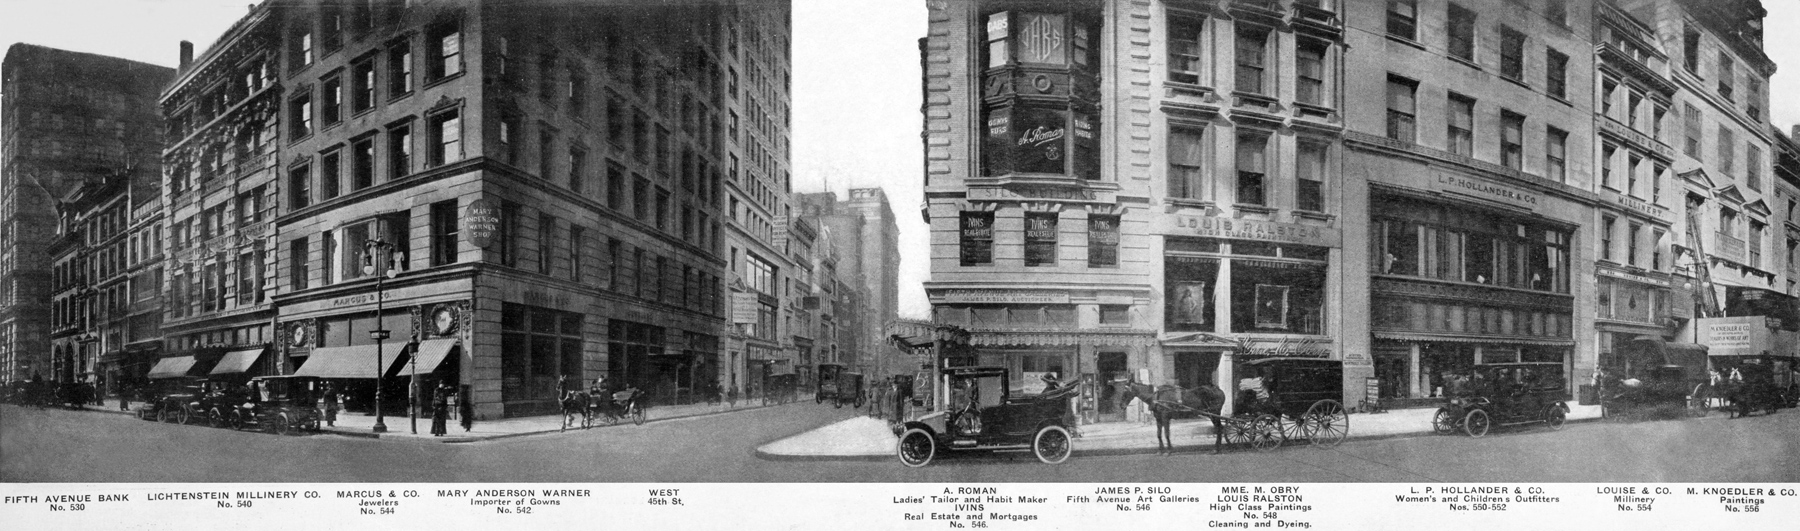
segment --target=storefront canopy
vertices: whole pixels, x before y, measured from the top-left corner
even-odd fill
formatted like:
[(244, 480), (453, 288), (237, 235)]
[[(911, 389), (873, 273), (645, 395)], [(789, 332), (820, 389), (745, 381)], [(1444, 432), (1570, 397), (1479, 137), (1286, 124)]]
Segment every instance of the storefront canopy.
[(457, 347), (458, 343), (456, 339), (432, 339), (420, 343), (414, 354), (417, 363), (401, 369), (403, 373), (410, 374), (415, 367), (419, 374), (427, 374), (436, 370)]
[(214, 375), (246, 373), (261, 357), (266, 349), (258, 346), (258, 348), (235, 351), (227, 354), (216, 364), (209, 374)]
[[(317, 348), (307, 357), (307, 361), (293, 374), (297, 376), (314, 376), (324, 378), (376, 378), (377, 350), (378, 345), (356, 345), (354, 346)], [(391, 374), (404, 347), (402, 343), (383, 347), (381, 363), (382, 375)]]
[(192, 369), (196, 362), (195, 356), (178, 356), (160, 359), (146, 376), (151, 379), (167, 378), (188, 376), (188, 372)]

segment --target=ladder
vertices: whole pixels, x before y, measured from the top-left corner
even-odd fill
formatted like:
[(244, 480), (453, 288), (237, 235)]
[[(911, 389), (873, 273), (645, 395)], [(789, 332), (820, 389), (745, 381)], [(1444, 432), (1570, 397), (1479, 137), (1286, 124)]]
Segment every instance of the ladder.
[(1693, 246), (1692, 268), (1698, 281), (1697, 287), (1700, 292), (1700, 307), (1699, 318), (1716, 317), (1721, 315), (1720, 306), (1710, 273), (1710, 268), (1707, 262), (1707, 253), (1700, 235), (1698, 209), (1689, 208), (1687, 214), (1687, 237)]

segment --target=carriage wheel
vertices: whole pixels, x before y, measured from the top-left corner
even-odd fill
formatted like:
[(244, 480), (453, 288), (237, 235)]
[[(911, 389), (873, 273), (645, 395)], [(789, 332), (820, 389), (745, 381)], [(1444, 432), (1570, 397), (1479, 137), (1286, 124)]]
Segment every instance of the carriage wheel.
[(1339, 445), (1347, 436), (1350, 417), (1340, 403), (1334, 400), (1322, 400), (1312, 404), (1301, 418), (1300, 427), (1303, 436), (1311, 441), (1316, 447), (1327, 447)]
[(815, 392), (815, 404), (822, 404), (824, 401), (824, 392)]
[(292, 419), (287, 414), (283, 414), (274, 420), (274, 430), (277, 434), (285, 436), (290, 435), (294, 432), (296, 427)]
[(1488, 415), (1484, 410), (1476, 409), (1471, 411), (1463, 418), (1463, 427), (1466, 434), (1473, 438), (1478, 438), (1487, 434), (1490, 427), (1490, 419)]
[(1283, 442), (1282, 430), (1279, 419), (1273, 415), (1267, 413), (1258, 415), (1250, 421), (1248, 436), (1252, 447), (1259, 451), (1267, 452), (1278, 448)]
[(1441, 435), (1448, 435), (1454, 432), (1458, 425), (1459, 418), (1456, 413), (1447, 407), (1440, 407), (1433, 416), (1432, 425), (1434, 433)]
[(858, 408), (862, 408), (868, 402), (864, 393), (857, 393), (855, 397), (854, 407)]
[(647, 411), (643, 408), (633, 403), (630, 414), (634, 425), (643, 425), (647, 418)]
[(1040, 461), (1046, 464), (1059, 464), (1067, 460), (1072, 453), (1072, 446), (1069, 432), (1064, 427), (1052, 425), (1040, 429), (1034, 438), (1033, 447), (1033, 453)]
[(1561, 405), (1552, 405), (1546, 413), (1545, 419), (1546, 423), (1551, 430), (1560, 430), (1564, 425), (1566, 421), (1566, 414)]
[(935, 455), (935, 441), (932, 435), (924, 429), (914, 428), (907, 431), (900, 437), (897, 447), (897, 454), (901, 462), (908, 467), (922, 467), (930, 463)]

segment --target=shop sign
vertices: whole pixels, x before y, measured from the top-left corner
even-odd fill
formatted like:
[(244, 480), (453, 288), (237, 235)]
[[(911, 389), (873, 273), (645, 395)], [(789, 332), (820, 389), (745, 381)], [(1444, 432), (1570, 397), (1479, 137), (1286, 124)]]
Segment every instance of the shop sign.
[(1032, 303), (1065, 304), (1069, 303), (1069, 295), (1065, 292), (1038, 291), (1002, 290), (959, 290), (946, 290), (943, 295), (943, 301), (953, 303)]
[(1482, 179), (1461, 176), (1445, 172), (1437, 172), (1432, 179), (1431, 188), (1435, 191), (1509, 205), (1535, 211), (1541, 201), (1540, 196), (1517, 189), (1492, 183)]
[(1298, 244), (1327, 247), (1339, 247), (1341, 243), (1341, 231), (1335, 228), (1279, 222), (1192, 215), (1174, 215), (1164, 217), (1168, 225), (1161, 234)]
[(1731, 318), (1709, 319), (1702, 320), (1701, 331), (1701, 343), (1708, 346), (1710, 355), (1719, 356), (1752, 355), (1765, 351), (1769, 338), (1769, 330), (1763, 317), (1733, 317)]
[(1284, 338), (1277, 342), (1253, 341), (1248, 347), (1248, 354), (1258, 356), (1285, 357), (1308, 357), (1329, 358), (1332, 353), (1331, 345), (1320, 342), (1312, 338)]
[(1671, 285), (1668, 281), (1611, 269), (1601, 268), (1597, 271), (1602, 275), (1623, 279), (1643, 284), (1663, 287), (1667, 287)]
[(1620, 194), (1616, 191), (1601, 189), (1601, 196), (1603, 200), (1625, 210), (1665, 221), (1673, 221), (1670, 214), (1669, 210), (1661, 206), (1628, 196)]
[(970, 187), (967, 193), (968, 199), (987, 200), (1035, 200), (1105, 202), (1113, 202), (1112, 197), (1092, 190), (1048, 187), (1019, 187), (1013, 188), (991, 187)]
[(566, 294), (551, 294), (547, 292), (534, 290), (526, 290), (521, 293), (520, 299), (523, 304), (541, 307), (562, 309), (579, 310), (571, 307), (571, 297)]
[(479, 248), (486, 248), (492, 241), (493, 236), (500, 230), (501, 217), (499, 209), (484, 199), (476, 199), (467, 206), (461, 221), (463, 231), (469, 243)]
[(732, 323), (737, 324), (753, 324), (758, 322), (760, 302), (757, 292), (735, 292), (731, 294), (732, 308)]

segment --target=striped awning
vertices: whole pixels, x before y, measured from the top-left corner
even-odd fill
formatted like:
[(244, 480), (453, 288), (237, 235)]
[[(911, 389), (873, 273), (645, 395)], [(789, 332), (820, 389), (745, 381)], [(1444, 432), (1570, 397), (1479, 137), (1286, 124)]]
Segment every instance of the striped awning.
[[(295, 371), (295, 376), (313, 376), (325, 378), (376, 378), (377, 350), (378, 345), (371, 344), (339, 347), (315, 348), (304, 364)], [(404, 343), (382, 347), (381, 371), (382, 377), (391, 374), (404, 348)]]
[(188, 376), (188, 372), (192, 369), (196, 362), (195, 356), (178, 356), (159, 359), (147, 375), (147, 378), (154, 379)]
[(417, 362), (401, 369), (401, 373), (410, 374), (415, 367), (419, 374), (427, 374), (436, 370), (458, 346), (458, 339), (433, 339), (419, 343), (417, 349), (413, 354)]
[(1563, 346), (1572, 347), (1576, 343), (1572, 340), (1524, 338), (1458, 335), (1443, 335), (1412, 333), (1375, 331), (1372, 336), (1379, 339), (1426, 342), (1469, 343), (1554, 346)]

